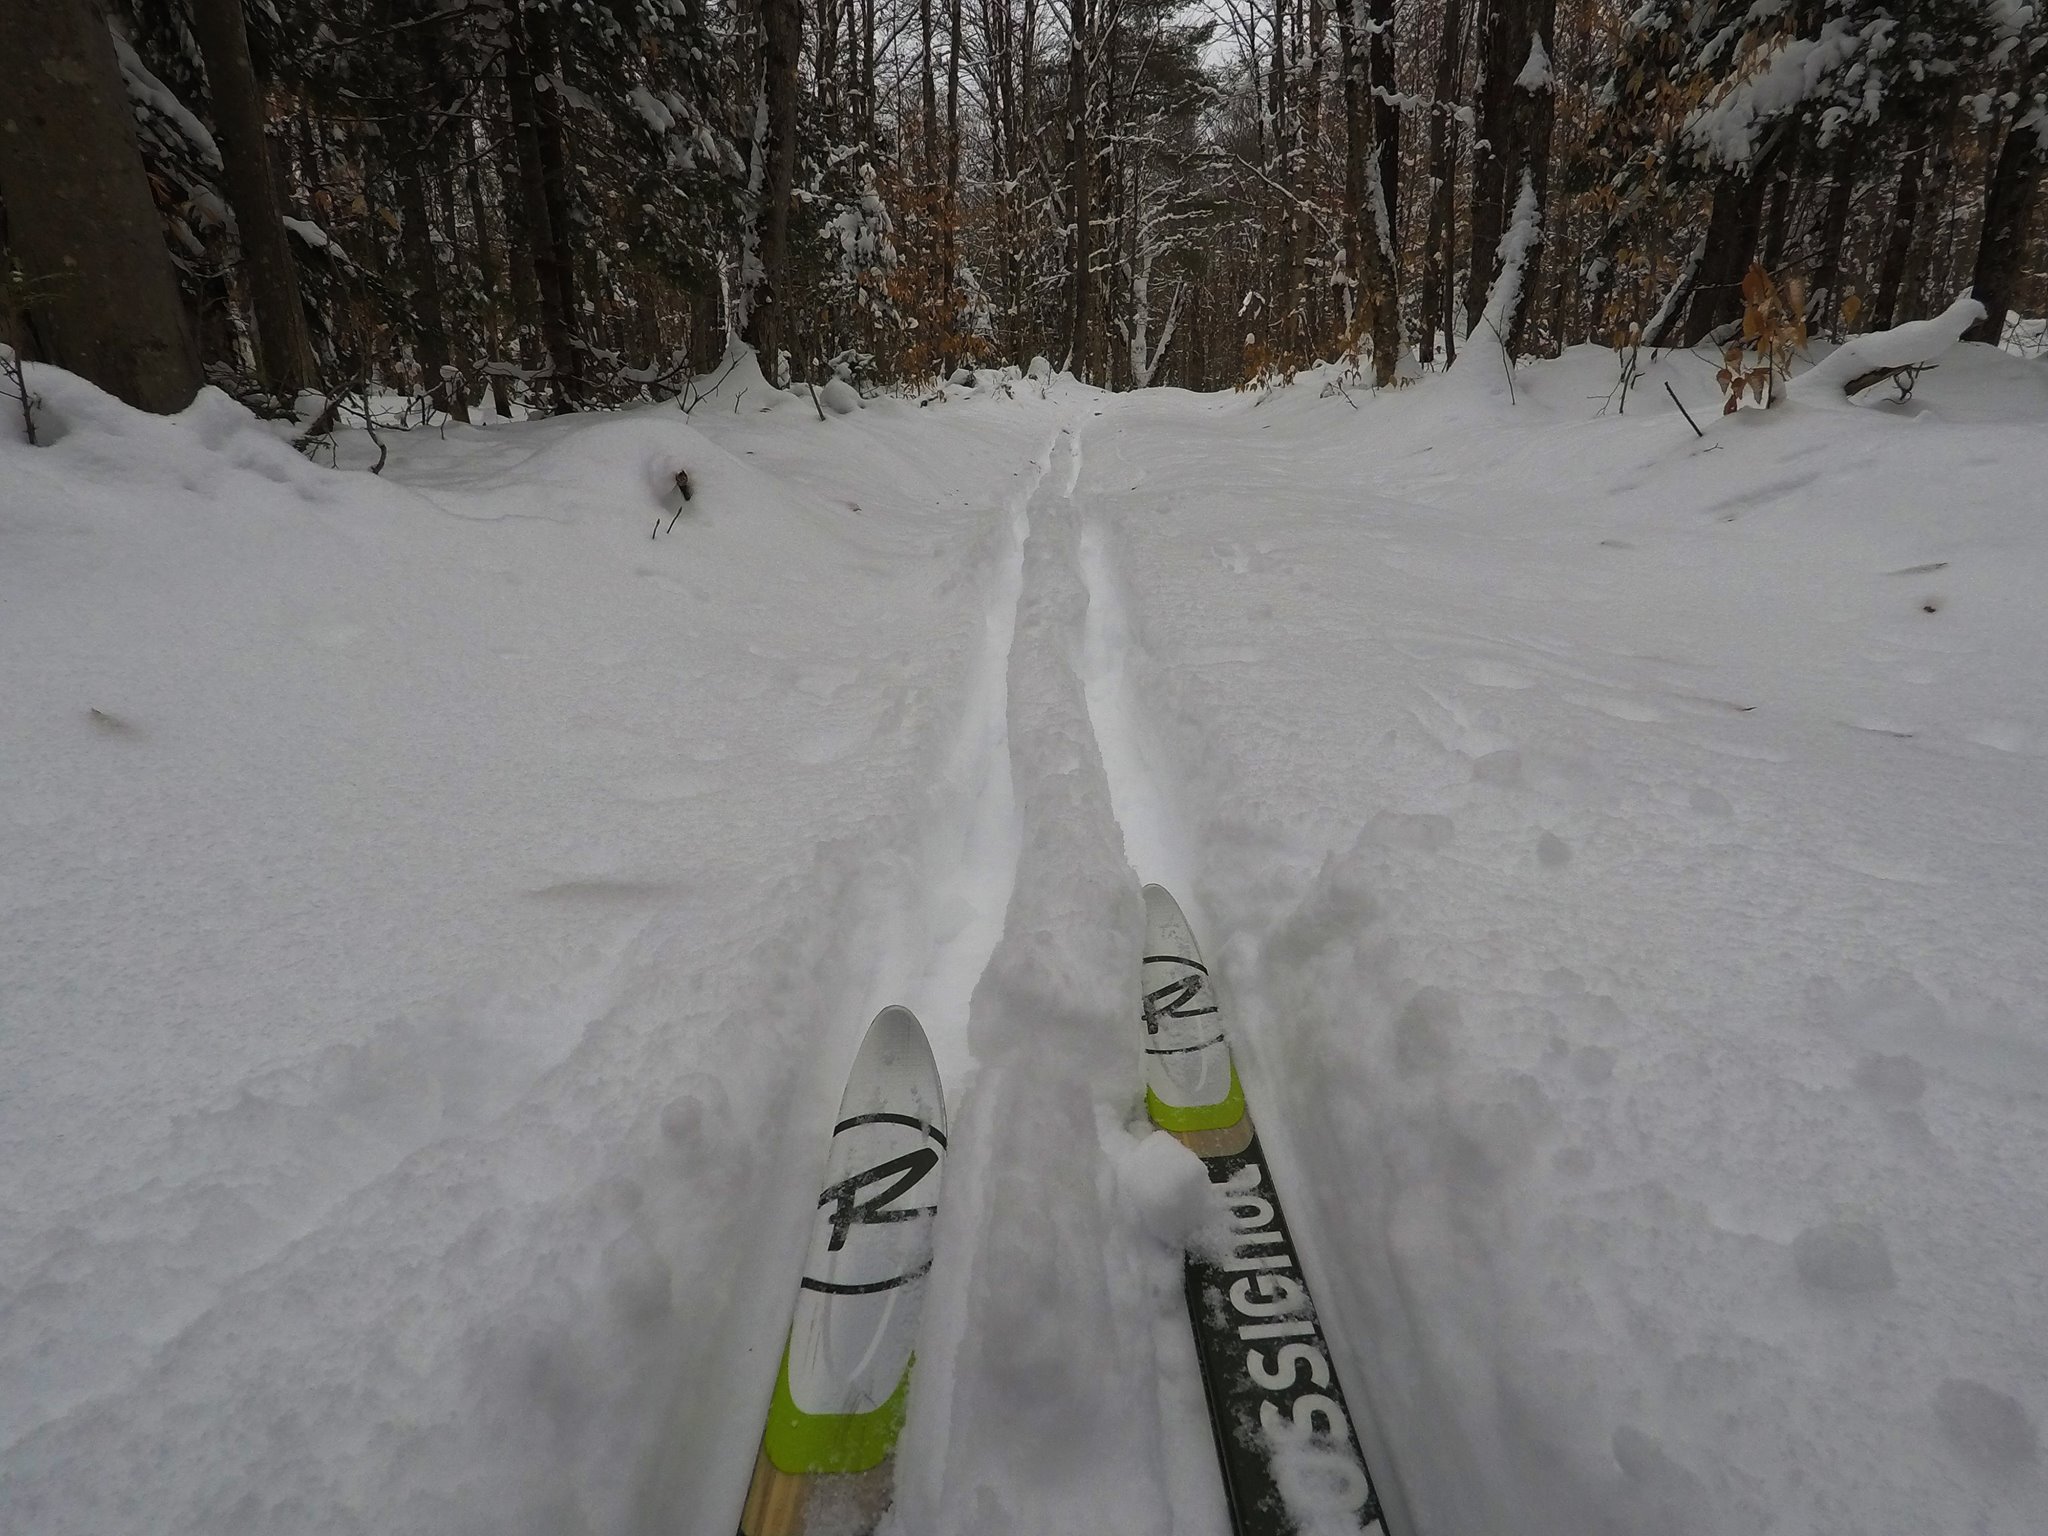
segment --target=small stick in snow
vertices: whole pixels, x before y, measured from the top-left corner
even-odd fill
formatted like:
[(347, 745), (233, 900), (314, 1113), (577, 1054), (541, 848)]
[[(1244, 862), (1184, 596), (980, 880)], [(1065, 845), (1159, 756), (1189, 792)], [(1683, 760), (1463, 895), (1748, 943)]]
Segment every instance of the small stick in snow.
[(1668, 381), (1665, 381), (1664, 387), (1680, 411), (1694, 431), (1697, 437), (1703, 438), (1704, 434), (1690, 415)]

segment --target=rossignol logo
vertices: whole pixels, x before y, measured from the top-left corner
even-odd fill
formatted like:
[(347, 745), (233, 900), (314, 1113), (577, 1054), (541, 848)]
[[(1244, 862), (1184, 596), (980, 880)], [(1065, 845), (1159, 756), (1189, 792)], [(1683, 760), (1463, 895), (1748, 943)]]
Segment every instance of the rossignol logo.
[[(928, 1144), (861, 1168), (827, 1186), (818, 1197), (818, 1208), (827, 1212), (828, 1238), (824, 1252), (827, 1257), (845, 1253), (855, 1232), (868, 1228), (890, 1228), (935, 1216), (936, 1207), (928, 1190), (921, 1201), (916, 1195), (939, 1167), (946, 1138), (943, 1132), (914, 1116), (888, 1112), (873, 1112), (846, 1118), (834, 1127), (834, 1137), (874, 1125), (894, 1125), (921, 1132)], [(803, 1289), (836, 1295), (867, 1295), (898, 1288), (921, 1278), (930, 1269), (929, 1245), (922, 1262), (900, 1272), (858, 1281), (805, 1274), (800, 1282)], [(886, 1264), (895, 1250), (854, 1244), (861, 1260), (854, 1270), (869, 1268), (878, 1257)]]
[[(1229, 1211), (1229, 1245), (1221, 1260), (1205, 1265), (1212, 1308), (1221, 1299), (1241, 1350), (1242, 1381), (1226, 1384), (1230, 1397), (1247, 1410), (1253, 1406), (1269, 1451), (1273, 1478), (1290, 1512), (1319, 1530), (1333, 1516), (1373, 1517), (1353, 1529), (1379, 1532), (1377, 1503), (1343, 1405), (1335, 1394), (1332, 1365), (1261, 1163), (1247, 1162), (1211, 1173)], [(1237, 1416), (1248, 1424), (1249, 1411)]]

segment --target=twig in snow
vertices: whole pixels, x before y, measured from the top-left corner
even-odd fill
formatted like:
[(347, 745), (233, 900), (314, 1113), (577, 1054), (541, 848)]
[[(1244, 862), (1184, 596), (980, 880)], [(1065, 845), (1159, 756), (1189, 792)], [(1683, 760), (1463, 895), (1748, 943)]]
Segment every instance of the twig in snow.
[(1482, 317), (1495, 336), (1500, 349), (1504, 370), (1510, 390), (1510, 404), (1518, 404), (1514, 381), (1512, 362), (1507, 344), (1498, 327), (1490, 318)]
[(1704, 438), (1704, 434), (1685, 408), (1669, 382), (1665, 381), (1664, 387), (1666, 391), (1694, 431), (1697, 437)]
[(18, 353), (10, 348), (0, 360), (0, 373), (10, 381), (18, 399), (28, 444), (34, 447), (38, 442), (35, 409), (41, 400), (27, 386), (22, 362)]
[(686, 388), (681, 398), (683, 402), (682, 409), (685, 415), (691, 414), (695, 407), (716, 392), (740, 361), (740, 356), (736, 355), (710, 387), (702, 391), (694, 391), (694, 380), (686, 380)]

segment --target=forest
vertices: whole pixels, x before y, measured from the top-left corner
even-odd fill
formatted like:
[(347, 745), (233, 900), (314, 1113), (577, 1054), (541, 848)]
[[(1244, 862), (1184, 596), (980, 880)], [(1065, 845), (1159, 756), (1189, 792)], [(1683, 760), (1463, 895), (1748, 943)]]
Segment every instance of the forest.
[(2048, 20), (2025, 0), (807, 0), (60, 0), (5, 0), (0, 43), (15, 61), (0, 124), (0, 339), (153, 410), (178, 410), (208, 381), (270, 415), (371, 393), (409, 396), (423, 416), (563, 412), (674, 396), (742, 339), (776, 378), (886, 389), (1037, 356), (1107, 388), (1246, 386), (1339, 358), (1380, 386), (1479, 351), (1489, 367), (1591, 341), (1623, 353), (1727, 339), (1763, 290), (1808, 333), (1837, 336), (1922, 318), (1972, 289), (1987, 311), (1970, 336), (1998, 341), (2010, 316), (2044, 309), (2042, 239), (2032, 229), (2048, 139)]

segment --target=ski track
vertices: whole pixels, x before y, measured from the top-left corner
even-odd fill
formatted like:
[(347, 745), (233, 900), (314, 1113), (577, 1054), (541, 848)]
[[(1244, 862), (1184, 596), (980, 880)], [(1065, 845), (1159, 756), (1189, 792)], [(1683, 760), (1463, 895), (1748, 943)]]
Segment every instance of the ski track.
[(1002, 690), (985, 680), (976, 697), (1005, 702), (1006, 721), (969, 726), (981, 743), (1003, 742), (1009, 766), (984, 768), (989, 783), (1007, 785), (1014, 824), (1007, 909), (966, 1013), (970, 1069), (961, 1092), (919, 1357), (922, 1363), (900, 1457), (898, 1522), (903, 1532), (1032, 1532), (1114, 1528), (1138, 1536), (1223, 1536), (1221, 1497), (1180, 1293), (1178, 1255), (1139, 1232), (1117, 1190), (1116, 1161), (1137, 1144), (1141, 1084), (1132, 1032), (1142, 913), (1104, 762), (1136, 753), (1116, 691), (1120, 620), (1100, 571), (1099, 537), (1084, 526), (1075, 498), (1085, 464), (1080, 418), (1061, 429), (1015, 514), (1020, 556)]

